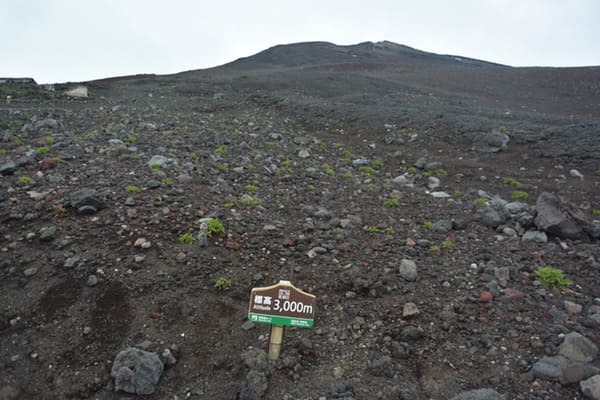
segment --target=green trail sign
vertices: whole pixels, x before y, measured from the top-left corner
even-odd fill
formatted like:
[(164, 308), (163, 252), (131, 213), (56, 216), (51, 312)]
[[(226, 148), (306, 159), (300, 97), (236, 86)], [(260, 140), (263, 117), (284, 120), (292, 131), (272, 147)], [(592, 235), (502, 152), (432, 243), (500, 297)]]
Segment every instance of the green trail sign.
[(315, 296), (302, 291), (293, 286), (290, 281), (281, 281), (277, 284), (272, 286), (252, 289), (248, 317), (250, 321), (257, 323), (264, 323), (273, 325), (288, 326), (293, 326), (307, 328), (311, 328), (313, 325), (315, 310)]

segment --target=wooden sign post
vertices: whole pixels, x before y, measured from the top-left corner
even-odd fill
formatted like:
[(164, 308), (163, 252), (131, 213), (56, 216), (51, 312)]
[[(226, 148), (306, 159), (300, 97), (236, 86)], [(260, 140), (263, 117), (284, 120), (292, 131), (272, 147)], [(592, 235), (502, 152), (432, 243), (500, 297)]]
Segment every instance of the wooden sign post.
[(315, 308), (315, 296), (302, 291), (293, 286), (290, 281), (282, 281), (275, 285), (266, 287), (252, 289), (248, 317), (250, 321), (257, 323), (264, 323), (272, 325), (269, 349), (269, 358), (274, 360), (279, 358), (283, 341), (284, 329), (285, 326), (293, 326), (307, 328), (313, 327)]

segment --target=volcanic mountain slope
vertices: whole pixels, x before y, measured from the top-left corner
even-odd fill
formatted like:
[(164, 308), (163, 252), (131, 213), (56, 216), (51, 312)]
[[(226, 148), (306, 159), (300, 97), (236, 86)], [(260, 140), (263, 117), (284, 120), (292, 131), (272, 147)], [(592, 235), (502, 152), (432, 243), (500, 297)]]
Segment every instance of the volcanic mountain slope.
[[(473, 389), (472, 399), (578, 399), (597, 385), (600, 316), (599, 263), (600, 166), (598, 160), (598, 68), (513, 68), (460, 57), (434, 55), (387, 42), (340, 46), (320, 42), (279, 46), (220, 67), (166, 76), (135, 76), (87, 82), (91, 97), (73, 100), (56, 94), (18, 96), (0, 107), (0, 399), (94, 398), (99, 399), (135, 398), (124, 389), (152, 399), (447, 399)], [(269, 326), (247, 322), (250, 288), (271, 285), (283, 278), (317, 296), (315, 326), (311, 329), (287, 328), (282, 356), (276, 363), (266, 360)], [(113, 362), (144, 353), (144, 368), (113, 367)]]

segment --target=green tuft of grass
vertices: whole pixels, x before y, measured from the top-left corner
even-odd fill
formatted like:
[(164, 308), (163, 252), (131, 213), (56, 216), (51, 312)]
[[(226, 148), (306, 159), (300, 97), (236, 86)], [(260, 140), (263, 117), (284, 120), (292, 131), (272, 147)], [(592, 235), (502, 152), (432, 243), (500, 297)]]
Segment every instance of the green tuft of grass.
[(39, 147), (36, 149), (36, 153), (41, 154), (46, 154), (50, 152), (50, 148), (46, 146), (42, 146), (44, 147)]
[(592, 211), (592, 215), (599, 216), (600, 216), (600, 209), (593, 209)]
[(4, 155), (7, 154), (7, 150), (5, 149), (0, 149), (0, 155)]
[(506, 133), (508, 132), (508, 128), (504, 125), (502, 125), (498, 127), (498, 131), (502, 133)]
[(479, 206), (483, 207), (487, 205), (487, 200), (483, 198), (476, 198), (473, 203), (478, 206)]
[(517, 200), (524, 200), (528, 198), (529, 196), (529, 194), (527, 192), (523, 191), (513, 191), (511, 195), (512, 199)]
[(407, 172), (411, 174), (415, 174), (417, 172), (417, 168), (415, 167), (409, 167), (407, 170)]
[(180, 236), (178, 240), (180, 240), (178, 241), (185, 244), (189, 244), (193, 243), (196, 240), (195, 236), (190, 233), (185, 233)]
[(30, 177), (26, 176), (22, 176), (18, 178), (19, 182), (25, 184), (29, 184), (34, 183), (34, 180)]
[(261, 200), (258, 198), (250, 196), (244, 195), (239, 199), (239, 203), (243, 205), (252, 206), (256, 206), (260, 204), (261, 204)]
[(434, 174), (430, 171), (426, 171), (421, 174), (422, 177), (427, 178), (431, 177)]
[(215, 282), (215, 288), (219, 290), (226, 290), (230, 289), (233, 283), (231, 279), (224, 277), (219, 277)]
[(394, 235), (396, 233), (393, 227), (392, 226), (388, 226), (385, 230), (385, 231), (387, 234)]
[(51, 158), (53, 159), (52, 160), (58, 164), (66, 162), (60, 157), (56, 156)]
[(257, 191), (257, 187), (254, 185), (252, 184), (249, 184), (245, 185), (246, 192), (247, 191), (251, 192), (255, 192)]
[(598, 176), (600, 176), (600, 169), (599, 169), (595, 171), (594, 174)]
[(190, 155), (190, 159), (195, 162), (196, 161), (200, 158), (199, 157), (196, 153), (192, 152)]
[(210, 237), (214, 234), (223, 234), (225, 233), (225, 229), (222, 223), (219, 219), (212, 219), (207, 222), (207, 229), (206, 234), (209, 238)]
[(371, 165), (376, 168), (379, 169), (383, 168), (384, 164), (382, 161), (378, 160), (375, 160), (371, 162)]
[(340, 176), (344, 179), (348, 179), (349, 180), (354, 178), (354, 175), (353, 174), (348, 172), (349, 173), (345, 173)]
[(397, 207), (399, 206), (399, 202), (397, 198), (391, 198), (393, 199), (389, 199), (384, 202), (384, 207)]
[(54, 138), (51, 136), (46, 136), (45, 135), (44, 140), (47, 145), (50, 145), (54, 143)]
[(429, 230), (433, 228), (433, 222), (431, 221), (425, 221), (423, 224), (424, 228)]
[(504, 178), (503, 181), (503, 183), (514, 187), (518, 187), (521, 186), (521, 183), (517, 180), (513, 178)]
[(226, 153), (227, 149), (227, 147), (226, 145), (222, 145), (215, 148), (214, 153), (218, 155), (222, 155)]
[(372, 233), (380, 233), (381, 231), (379, 227), (375, 226), (367, 226), (366, 229), (367, 232)]
[(376, 172), (377, 171), (373, 168), (369, 166), (360, 166), (358, 169), (359, 172), (369, 174), (375, 174)]
[(447, 175), (447, 171), (446, 170), (442, 168), (438, 168), (433, 171), (434, 175), (439, 176), (443, 175)]
[(169, 178), (163, 178), (162, 180), (161, 178), (161, 183), (165, 185), (169, 186), (173, 185), (173, 180)]
[(538, 280), (543, 284), (547, 286), (556, 287), (560, 289), (570, 286), (573, 282), (570, 280), (565, 278), (562, 270), (555, 268), (551, 266), (545, 266), (543, 267), (539, 267), (535, 272)]
[(429, 250), (433, 252), (439, 252), (440, 250), (440, 246), (436, 245), (431, 245), (433, 246), (430, 246)]
[(139, 193), (142, 191), (136, 186), (131, 185), (126, 187), (126, 191), (130, 193)]
[(129, 143), (133, 144), (137, 143), (138, 139), (137, 136), (129, 136), (128, 139)]
[(461, 190), (455, 189), (453, 190), (453, 194), (455, 197), (459, 197), (462, 196), (463, 192)]
[(444, 240), (442, 243), (442, 248), (447, 249), (452, 249), (454, 247), (454, 243), (452, 241), (448, 240)]

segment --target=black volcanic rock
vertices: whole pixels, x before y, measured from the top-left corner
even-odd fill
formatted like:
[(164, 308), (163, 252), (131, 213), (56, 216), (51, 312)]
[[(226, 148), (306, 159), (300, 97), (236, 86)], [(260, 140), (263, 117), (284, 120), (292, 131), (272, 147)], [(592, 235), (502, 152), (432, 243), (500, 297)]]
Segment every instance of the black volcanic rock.
[(544, 191), (538, 198), (536, 204), (537, 215), (535, 221), (538, 228), (551, 235), (566, 239), (572, 239), (587, 240), (589, 239), (582, 226), (578, 224), (561, 210), (561, 200), (555, 195)]

